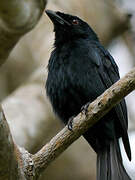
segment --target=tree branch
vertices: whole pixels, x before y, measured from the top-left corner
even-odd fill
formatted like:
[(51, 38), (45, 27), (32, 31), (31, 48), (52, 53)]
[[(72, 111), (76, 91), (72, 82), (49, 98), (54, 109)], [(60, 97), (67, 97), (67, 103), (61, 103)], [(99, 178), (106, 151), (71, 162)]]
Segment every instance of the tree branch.
[[(78, 138), (86, 131), (92, 126), (125, 96), (135, 89), (135, 68), (128, 73), (125, 77), (121, 79), (113, 85), (108, 89), (100, 96), (93, 102), (89, 105), (87, 114), (83, 112), (79, 113), (79, 115), (74, 118), (73, 127), (73, 131), (68, 130), (67, 126), (60, 131), (57, 135), (38, 152), (34, 155), (31, 154), (24, 149), (16, 146), (13, 141), (5, 118), (1, 109), (0, 114), (0, 148), (1, 146), (0, 153), (0, 159), (1, 157), (0, 166), (0, 175), (3, 180), (10, 177), (11, 178), (19, 180), (25, 179), (29, 180), (34, 179), (38, 179), (39, 176), (46, 167), (67, 148)], [(8, 173), (6, 172), (7, 168), (9, 171)]]
[(9, 127), (6, 120), (3, 112), (1, 106), (0, 108), (0, 179), (19, 179), (18, 166), (18, 164), (16, 158), (15, 152), (15, 148), (12, 137), (10, 132)]
[(100, 96), (93, 102), (89, 105), (87, 114), (86, 115), (83, 111), (77, 116), (74, 118), (73, 123), (73, 131), (69, 131), (67, 127), (67, 126), (63, 129), (47, 144), (38, 152), (34, 155), (33, 156), (34, 166), (36, 170), (36, 176), (38, 177), (45, 168), (55, 159), (78, 138), (86, 131), (92, 126), (102, 117), (114, 106), (123, 98), (135, 89), (135, 67), (133, 70), (128, 73), (125, 77), (121, 79), (113, 85), (108, 89)]
[(23, 0), (19, 1), (11, 0), (10, 1), (6, 0), (1, 0), (0, 9), (0, 65), (4, 63), (9, 54), (15, 45), (21, 37), (21, 36), (27, 32), (29, 32), (37, 23), (42, 14), (44, 7), (45, 9), (46, 0)]

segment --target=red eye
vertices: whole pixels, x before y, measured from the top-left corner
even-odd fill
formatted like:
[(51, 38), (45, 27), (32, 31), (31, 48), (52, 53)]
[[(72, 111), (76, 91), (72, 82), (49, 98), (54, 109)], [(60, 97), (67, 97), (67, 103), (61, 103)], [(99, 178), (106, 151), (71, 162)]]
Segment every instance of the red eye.
[(77, 25), (79, 24), (79, 21), (76, 19), (75, 18), (72, 22), (72, 24)]

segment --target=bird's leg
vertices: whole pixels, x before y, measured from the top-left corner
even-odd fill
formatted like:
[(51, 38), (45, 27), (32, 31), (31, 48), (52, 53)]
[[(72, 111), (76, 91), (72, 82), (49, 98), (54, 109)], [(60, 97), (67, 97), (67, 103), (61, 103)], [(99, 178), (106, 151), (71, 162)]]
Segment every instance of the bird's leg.
[(90, 102), (88, 102), (88, 103), (82, 106), (81, 109), (82, 112), (86, 114), (84, 115), (87, 115), (88, 109)]
[(73, 124), (73, 120), (75, 116), (71, 116), (73, 117), (70, 117), (67, 124), (68, 128), (68, 130), (72, 131)]

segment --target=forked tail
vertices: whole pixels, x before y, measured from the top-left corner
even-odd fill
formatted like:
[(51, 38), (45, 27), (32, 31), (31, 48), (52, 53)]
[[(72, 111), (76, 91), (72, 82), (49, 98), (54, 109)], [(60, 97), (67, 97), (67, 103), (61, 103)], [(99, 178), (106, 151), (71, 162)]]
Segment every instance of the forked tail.
[(98, 153), (97, 158), (97, 180), (131, 180), (131, 179), (127, 173), (123, 165), (118, 141), (116, 142), (114, 142), (114, 141), (110, 143), (110, 147), (105, 149), (101, 152)]

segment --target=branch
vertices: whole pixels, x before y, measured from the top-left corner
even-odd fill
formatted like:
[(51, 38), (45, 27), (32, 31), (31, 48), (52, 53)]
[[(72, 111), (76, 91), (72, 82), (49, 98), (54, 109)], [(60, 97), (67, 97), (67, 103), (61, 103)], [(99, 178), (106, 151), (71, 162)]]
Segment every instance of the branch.
[(23, 148), (17, 146), (14, 142), (7, 122), (3, 111), (0, 105), (0, 179), (5, 180), (9, 179), (18, 180), (31, 180), (33, 176), (34, 172), (33, 163), (33, 161), (31, 157), (32, 155), (29, 153)]
[(116, 105), (119, 101), (135, 89), (135, 67), (133, 70), (128, 73), (125, 77), (121, 79), (113, 85), (94, 101), (89, 105), (88, 109), (88, 113), (86, 115), (83, 111), (77, 116), (74, 118), (73, 123), (73, 131), (69, 131), (67, 127), (67, 126), (63, 129), (47, 144), (38, 152), (34, 155), (33, 156), (34, 165), (36, 172), (36, 176), (38, 177), (44, 169), (66, 149), (78, 138), (86, 131), (92, 126), (102, 117), (109, 111), (110, 111), (112, 107)]
[[(47, 144), (38, 152), (34, 156), (28, 152), (23, 148), (17, 147), (13, 141), (4, 115), (1, 109), (0, 113), (0, 148), (1, 146), (0, 153), (0, 159), (1, 157), (0, 166), (0, 176), (3, 180), (7, 178), (8, 179), (12, 177), (16, 180), (20, 180), (25, 179), (29, 180), (33, 179), (38, 179), (39, 176), (46, 167), (67, 148), (78, 138), (86, 131), (92, 126), (125, 96), (135, 89), (135, 68), (128, 73), (125, 77), (121, 79), (108, 89), (100, 96), (93, 102), (89, 105), (88, 109), (88, 113), (86, 114), (82, 112), (74, 118), (73, 127), (73, 131), (68, 130), (67, 126), (62, 130)], [(8, 169), (8, 174), (7, 172)]]
[(6, 59), (15, 45), (22, 36), (23, 35), (31, 30), (36, 25), (40, 18), (42, 14), (44, 7), (45, 9), (46, 0), (23, 0), (19, 1), (13, 0), (1, 0), (0, 5), (0, 65), (4, 63)]
[(0, 179), (19, 179), (18, 166), (18, 164), (16, 158), (15, 152), (15, 148), (12, 137), (10, 132), (9, 127), (6, 120), (3, 112), (1, 106), (0, 108)]

